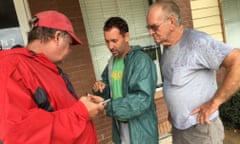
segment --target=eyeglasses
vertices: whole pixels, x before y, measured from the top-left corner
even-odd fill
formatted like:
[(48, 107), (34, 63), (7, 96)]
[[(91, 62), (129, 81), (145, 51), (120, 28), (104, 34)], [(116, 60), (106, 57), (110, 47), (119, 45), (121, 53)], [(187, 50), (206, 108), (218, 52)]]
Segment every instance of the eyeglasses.
[(146, 25), (148, 26), (145, 27), (149, 30), (157, 31), (159, 28), (164, 22), (163, 22), (159, 24)]
[(164, 20), (159, 24), (146, 25), (148, 26), (145, 27), (149, 30), (157, 31), (162, 24), (165, 23), (168, 18), (167, 18)]

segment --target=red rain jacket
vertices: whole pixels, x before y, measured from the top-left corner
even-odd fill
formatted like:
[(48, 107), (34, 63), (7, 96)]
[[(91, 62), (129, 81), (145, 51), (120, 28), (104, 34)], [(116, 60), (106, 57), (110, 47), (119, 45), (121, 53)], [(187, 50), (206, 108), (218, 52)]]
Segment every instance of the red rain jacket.
[[(62, 78), (59, 73), (56, 65), (51, 62), (42, 54), (35, 54), (24, 48), (17, 48), (10, 50), (0, 51), (0, 140), (2, 140), (4, 144), (76, 144), (97, 144), (97, 137), (93, 123), (90, 119), (86, 108), (84, 104), (74, 98), (68, 90)], [(37, 92), (38, 87), (45, 91), (50, 105), (53, 110), (52, 112), (45, 110), (39, 107), (33, 97)]]

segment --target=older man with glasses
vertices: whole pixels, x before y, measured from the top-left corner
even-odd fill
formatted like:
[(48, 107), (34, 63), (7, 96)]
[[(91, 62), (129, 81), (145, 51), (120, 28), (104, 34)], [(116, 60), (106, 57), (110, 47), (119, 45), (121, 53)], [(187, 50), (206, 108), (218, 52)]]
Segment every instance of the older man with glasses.
[[(155, 42), (164, 46), (164, 50), (161, 61), (161, 65), (164, 79), (163, 86), (163, 92), (169, 111), (169, 115), (173, 126), (172, 130), (173, 138), (173, 144), (222, 144), (224, 137), (224, 129), (220, 119), (218, 110), (219, 106), (232, 96), (240, 87), (240, 51), (214, 39), (205, 33), (195, 30), (184, 28), (181, 23), (180, 10), (178, 6), (172, 1), (166, 1), (162, 0), (155, 3), (149, 9), (147, 16), (147, 27)], [(226, 70), (226, 74), (222, 84), (218, 89), (216, 81), (216, 70), (223, 66)]]

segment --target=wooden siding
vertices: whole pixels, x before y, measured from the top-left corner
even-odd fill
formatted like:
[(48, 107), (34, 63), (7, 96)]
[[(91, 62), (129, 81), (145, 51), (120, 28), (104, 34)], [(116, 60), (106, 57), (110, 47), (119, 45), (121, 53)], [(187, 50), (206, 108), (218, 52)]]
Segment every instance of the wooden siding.
[(209, 34), (213, 37), (220, 41), (223, 41), (223, 34), (221, 21), (220, 12), (218, 1), (219, 0), (212, 0), (208, 1), (204, 0), (191, 0), (191, 5), (193, 24), (193, 28), (197, 30), (203, 31)]

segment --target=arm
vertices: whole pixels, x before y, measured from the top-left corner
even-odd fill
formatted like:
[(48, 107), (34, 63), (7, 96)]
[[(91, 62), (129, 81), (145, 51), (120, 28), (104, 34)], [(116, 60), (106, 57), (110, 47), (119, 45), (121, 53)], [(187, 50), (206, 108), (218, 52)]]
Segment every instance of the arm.
[(238, 49), (234, 49), (224, 60), (222, 64), (222, 66), (226, 69), (226, 73), (222, 84), (218, 90), (216, 92), (213, 98), (207, 102), (200, 106), (194, 110), (193, 110), (192, 114), (199, 113), (197, 118), (200, 123), (210, 123), (209, 119), (208, 119), (210, 115), (218, 109), (220, 105), (230, 98), (240, 87), (240, 52)]
[(51, 112), (47, 112), (41, 109), (38, 109), (31, 97), (21, 89), (17, 87), (14, 87), (14, 91), (8, 89), (7, 93), (1, 92), (1, 134), (0, 136), (3, 141), (7, 143), (37, 143), (41, 142), (46, 144), (57, 141), (61, 136), (63, 139), (63, 141), (74, 141), (74, 138), (70, 135), (80, 136), (84, 131), (90, 121), (86, 107), (80, 102), (78, 102), (71, 107), (60, 111)]
[(0, 135), (0, 139), (4, 141), (4, 143), (46, 143), (44, 144), (53, 143), (70, 143), (87, 142), (85, 137), (93, 137), (92, 142), (96, 141), (96, 137), (94, 128), (90, 116), (94, 117), (103, 106), (89, 102), (85, 98), (81, 98), (80, 101), (73, 102), (69, 107), (61, 108), (53, 112), (48, 112), (44, 110), (38, 108), (36, 104), (32, 98), (32, 96), (28, 89), (22, 84), (20, 79), (14, 79), (10, 78), (10, 72), (6, 70), (9, 68), (6, 66), (4, 70), (2, 69), (0, 77), (0, 90), (0, 128), (1, 130)]
[(105, 99), (111, 98), (110, 97), (110, 92), (108, 82), (108, 66), (106, 66), (102, 74), (102, 80), (100, 81), (96, 81), (94, 84), (92, 89), (93, 93), (93, 94), (103, 97)]

